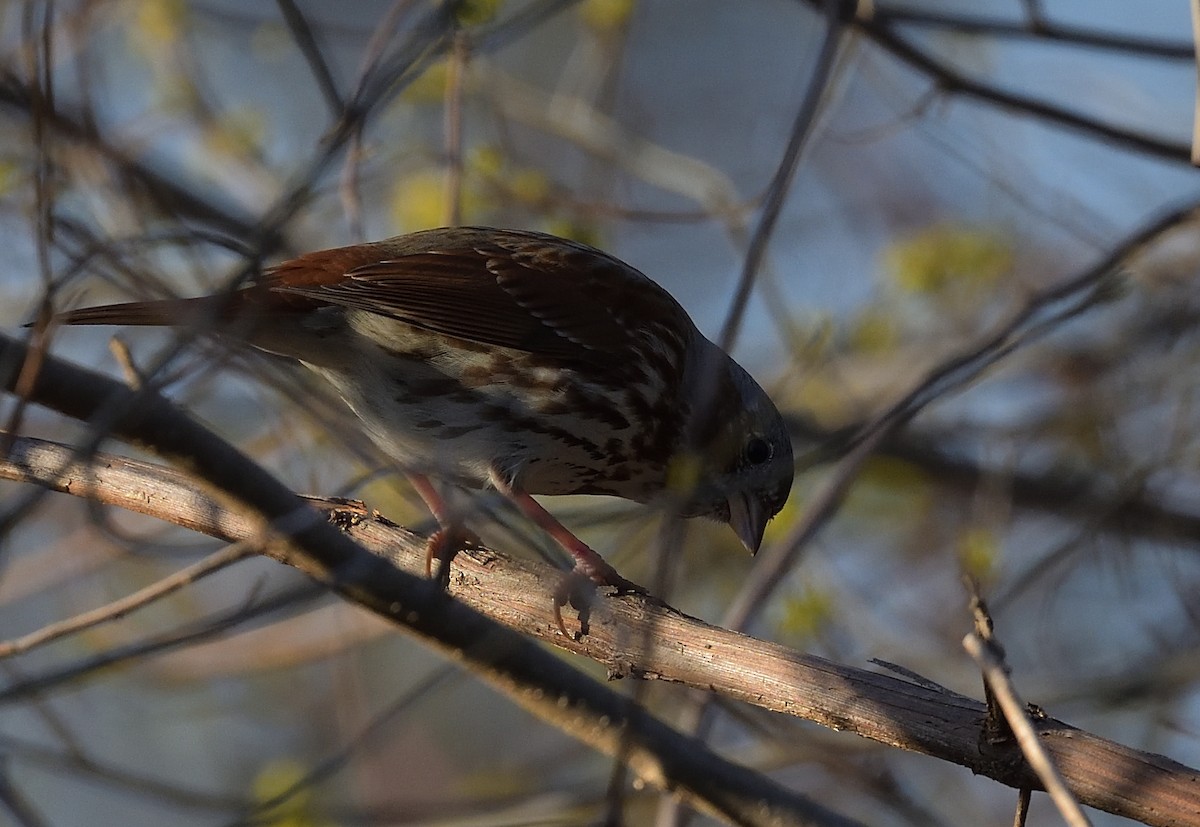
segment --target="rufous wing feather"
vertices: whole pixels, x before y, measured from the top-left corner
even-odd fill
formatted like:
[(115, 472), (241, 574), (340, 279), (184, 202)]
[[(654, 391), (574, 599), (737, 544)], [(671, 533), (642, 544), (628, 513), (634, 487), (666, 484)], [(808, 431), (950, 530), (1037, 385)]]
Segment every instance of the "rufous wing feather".
[[(364, 260), (339, 274), (337, 266), (351, 264), (345, 248), (300, 257), (270, 270), (264, 285), (271, 291), (385, 315), (423, 329), (479, 343), (506, 347), (559, 359), (604, 363), (626, 358), (630, 348), (643, 348), (666, 330), (690, 332), (695, 329), (684, 311), (667, 292), (638, 272), (601, 252), (559, 240), (547, 245), (547, 237), (537, 233), (491, 230), (484, 234), (465, 227), (454, 231), (428, 231), (355, 249)], [(682, 350), (684, 341), (660, 341), (662, 349)]]
[(208, 320), (217, 320), (229, 306), (229, 299), (221, 295), (192, 298), (144, 301), (115, 304), (69, 310), (56, 315), (54, 322), (71, 325), (163, 326), (198, 324)]

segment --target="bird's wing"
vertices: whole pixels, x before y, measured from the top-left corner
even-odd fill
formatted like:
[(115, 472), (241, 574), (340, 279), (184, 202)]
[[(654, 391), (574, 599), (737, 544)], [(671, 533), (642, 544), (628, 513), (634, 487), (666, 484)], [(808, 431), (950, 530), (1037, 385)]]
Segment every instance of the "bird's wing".
[(375, 244), (310, 253), (270, 269), (262, 286), (273, 292), (384, 315), (427, 330), (478, 343), (511, 348), (556, 359), (608, 363), (647, 349), (680, 356), (695, 328), (684, 310), (667, 292), (638, 271), (599, 250), (536, 233), (463, 228), (426, 231)]

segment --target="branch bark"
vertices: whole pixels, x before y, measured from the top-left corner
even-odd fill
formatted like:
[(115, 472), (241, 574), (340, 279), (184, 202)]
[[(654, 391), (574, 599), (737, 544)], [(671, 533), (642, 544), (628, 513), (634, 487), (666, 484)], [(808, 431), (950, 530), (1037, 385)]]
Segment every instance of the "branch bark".
[[(33, 386), (30, 399), (82, 418), (101, 417), (112, 431), (182, 460), (244, 505), (230, 510), (221, 496), (198, 490), (194, 477), (166, 468), (107, 456), (79, 457), (68, 447), (10, 436), (0, 474), (157, 515), (228, 540), (262, 536), (264, 514), (275, 523), (294, 526), (285, 540), (266, 548), (271, 557), (295, 566), (466, 662), (486, 681), (555, 726), (613, 755), (622, 749), (634, 770), (650, 781), (699, 801), (702, 808), (742, 823), (845, 823), (745, 768), (727, 763), (541, 650), (529, 636), (606, 664), (612, 677), (634, 677), (682, 683), (960, 765), (1013, 787), (1041, 789), (1015, 743), (987, 743), (981, 738), (986, 712), (984, 704), (928, 682), (919, 683), (848, 667), (706, 624), (636, 594), (595, 600), (582, 623), (585, 632), (569, 640), (557, 632), (550, 606), (559, 571), (491, 549), (465, 549), (453, 561), (447, 601), (420, 576), (425, 566), (425, 539), (363, 510), (336, 503), (326, 509), (335, 525), (297, 520), (306, 510), (301, 501), (231, 448), (190, 421), (159, 396), (126, 390), (112, 381), (50, 358)], [(1169, 759), (1118, 745), (1045, 716), (1035, 720), (1038, 735), (1080, 803), (1156, 825), (1200, 824), (1200, 773)], [(0, 379), (10, 388), (25, 354), (22, 346), (0, 336)]]
[[(424, 539), (381, 520), (364, 520), (359, 525), (381, 531), (385, 539), (375, 554), (354, 541), (357, 535), (368, 541), (372, 533), (344, 532), (250, 460), (147, 387), (132, 391), (111, 379), (46, 355), (34, 380), (26, 385), (29, 400), (89, 423), (99, 432), (135, 442), (187, 468), (191, 480), (160, 467), (137, 494), (143, 498), (142, 511), (169, 500), (168, 491), (185, 492), (187, 523), (197, 528), (210, 520), (229, 536), (267, 538), (263, 552), (306, 573), (322, 584), (423, 639), (532, 714), (603, 753), (619, 757), (646, 782), (679, 795), (698, 808), (732, 823), (751, 825), (848, 825), (856, 823), (809, 801), (759, 773), (726, 760), (693, 739), (680, 735), (639, 707), (563, 662), (532, 640), (480, 614), (465, 601), (448, 599), (434, 582), (409, 572), (424, 569)], [(77, 451), (57, 445), (57, 464), (41, 470), (57, 469), (60, 489), (95, 495), (104, 469)], [(552, 588), (558, 576), (547, 570), (522, 573), (523, 590), (508, 596), (516, 598), (510, 612), (537, 612), (548, 625)], [(11, 393), (33, 352), (23, 344), (0, 333), (0, 386)], [(10, 434), (0, 434), (5, 464), (33, 475), (33, 454), (22, 465), (20, 450), (35, 444)], [(493, 569), (494, 554), (487, 551), (459, 556), (476, 562), (476, 576)], [(397, 565), (398, 548), (406, 548), (407, 560), (420, 565), (407, 570)], [(463, 579), (458, 573), (451, 594), (462, 594)], [(9, 687), (8, 701), (22, 697), (18, 688)]]

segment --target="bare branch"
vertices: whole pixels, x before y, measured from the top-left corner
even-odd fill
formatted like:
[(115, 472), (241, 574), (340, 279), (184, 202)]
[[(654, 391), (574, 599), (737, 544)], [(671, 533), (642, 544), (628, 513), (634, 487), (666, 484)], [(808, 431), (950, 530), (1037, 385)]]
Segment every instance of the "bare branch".
[[(262, 469), (155, 393), (131, 390), (106, 378), (48, 356), (31, 390), (30, 399), (152, 449), (184, 465), (214, 488), (213, 507), (230, 501), (242, 517), (222, 523), (248, 522), (256, 536), (265, 531), (279, 539), (265, 551), (348, 598), (408, 629), (449, 656), (459, 659), (482, 679), (528, 711), (608, 755), (624, 751), (631, 769), (647, 782), (688, 798), (692, 805), (740, 824), (847, 824), (852, 823), (791, 792), (761, 774), (729, 762), (670, 729), (643, 710), (569, 666), (527, 638), (488, 619), (464, 600), (447, 600), (436, 585), (397, 566), (391, 548), (386, 556), (366, 550), (350, 536), (370, 539), (372, 530), (383, 530), (389, 545), (405, 537), (410, 561), (422, 570), (425, 562), (424, 541), (383, 521), (360, 522), (363, 534), (339, 531)], [(550, 570), (512, 567), (523, 588), (502, 595), (515, 603), (502, 611), (510, 618), (536, 619), (543, 635), (556, 635), (550, 595), (559, 578)], [(494, 553), (465, 551), (457, 557), (449, 591), (456, 596), (488, 590), (471, 589), (497, 562)], [(17, 341), (0, 335), (0, 384), (11, 390), (29, 351)], [(638, 604), (623, 599), (598, 602), (588, 620), (588, 633), (570, 644), (583, 652), (591, 649), (602, 611), (612, 604), (649, 620)]]
[(803, 98), (797, 109), (787, 145), (765, 194), (762, 212), (752, 234), (737, 286), (723, 325), (716, 341), (723, 350), (732, 352), (755, 280), (792, 183), (802, 155), (816, 124), (821, 102), (831, 78), (844, 32), (843, 11), (845, 4), (840, 0), (824, 0), (824, 39)]
[[(1031, 96), (1009, 92), (990, 84), (970, 78), (956, 69), (938, 60), (895, 32), (895, 28), (883, 20), (869, 16), (861, 16), (854, 19), (854, 24), (882, 48), (913, 69), (931, 78), (943, 92), (975, 99), (1052, 123), (1113, 144), (1119, 148), (1170, 161), (1190, 163), (1190, 147), (1139, 131), (1118, 126), (1066, 109)], [(805, 0), (809, 6), (818, 7), (821, 0)]]
[(321, 51), (315, 36), (304, 15), (293, 0), (277, 0), (277, 4), (297, 46), (308, 64), (332, 114), (335, 118), (340, 116), (344, 109), (344, 103), (340, 94), (328, 63)]
[(1029, 19), (1025, 22), (1015, 22), (973, 15), (915, 9), (889, 7), (875, 9), (872, 14), (873, 19), (888, 25), (897, 24), (1003, 38), (1054, 41), (1076, 46), (1175, 60), (1191, 60), (1194, 53), (1193, 45), (1187, 41), (1135, 36), (1124, 32), (1116, 33), (1085, 27), (1056, 23), (1030, 8)]
[[(1015, 741), (1058, 809), (1070, 827), (1090, 827), (1090, 823), (1067, 787), (1056, 765), (1038, 740), (1029, 712), (1020, 700), (1010, 678), (1004, 650), (994, 634), (994, 624), (989, 609), (980, 592), (978, 581), (966, 575), (964, 579), (970, 598), (970, 603), (975, 629), (963, 639), (963, 646), (982, 669), (988, 712), (988, 725), (985, 730), (985, 736), (991, 744)], [(1027, 809), (1027, 802), (1023, 802), (1020, 811)]]
[(100, 607), (48, 625), (36, 631), (6, 642), (0, 642), (0, 659), (23, 653), (61, 638), (123, 617), (137, 609), (142, 608), (234, 563), (259, 553), (258, 549), (253, 543), (239, 542), (225, 548), (181, 570), (146, 587)]
[(979, 664), (989, 687), (995, 696), (1022, 751), (1067, 823), (1071, 827), (1088, 827), (1090, 823), (1069, 790), (1051, 758), (1040, 742), (1038, 734), (1003, 667), (986, 640), (973, 632), (964, 637), (963, 646)]
[[(663, 680), (689, 685), (901, 748), (953, 762), (1016, 788), (1041, 788), (1038, 779), (1014, 744), (981, 750), (980, 737), (988, 715), (984, 705), (927, 681), (913, 681), (848, 667), (706, 624), (635, 594), (594, 600), (586, 619), (586, 633), (569, 640), (557, 632), (550, 600), (558, 581), (558, 569), (488, 549), (466, 548), (451, 563), (448, 606), (470, 607), (516, 630), (604, 664), (612, 676)], [(1072, 792), (1086, 805), (1164, 826), (1200, 805), (1200, 773), (1163, 757), (1126, 748), (1048, 717), (1034, 722), (1040, 740), (1061, 769)], [(219, 532), (251, 528), (254, 522), (229, 514), (217, 499), (206, 499), (186, 473), (150, 466), (145, 486), (159, 493), (151, 504), (127, 483), (142, 472), (141, 464), (101, 454), (93, 461), (65, 468), (60, 475), (40, 478), (40, 483), (68, 493), (83, 493), (170, 519), (177, 496), (184, 511), (210, 514), (210, 531), (230, 540), (237, 537)], [(331, 520), (372, 553), (410, 573), (424, 572), (425, 538), (343, 503), (326, 504)], [(70, 460), (70, 448), (23, 437), (15, 442), (9, 460), (0, 463), (0, 476), (30, 480), (32, 467), (55, 468), (54, 459)], [(558, 667), (541, 682), (551, 697), (562, 697)], [(505, 693), (547, 718), (513, 683), (504, 681)], [(306, 566), (292, 551), (278, 547), (266, 553), (292, 565)], [(572, 714), (559, 724), (574, 734), (592, 730)], [(637, 739), (629, 762), (637, 771), (645, 744)], [(395, 593), (380, 586), (370, 606)], [(84, 468), (93, 482), (90, 490), (77, 484)], [(694, 740), (678, 740), (679, 749), (698, 749)], [(468, 654), (476, 670), (483, 653)], [(480, 676), (497, 686), (498, 680), (485, 672)], [(507, 662), (515, 653), (493, 653)]]

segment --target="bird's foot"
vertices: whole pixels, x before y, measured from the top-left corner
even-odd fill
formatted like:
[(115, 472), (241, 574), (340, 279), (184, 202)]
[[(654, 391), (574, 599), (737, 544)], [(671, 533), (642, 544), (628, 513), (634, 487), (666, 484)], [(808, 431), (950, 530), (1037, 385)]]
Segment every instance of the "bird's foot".
[(444, 525), (431, 535), (426, 542), (426, 558), (425, 565), (427, 577), (435, 577), (433, 562), (437, 560), (436, 580), (443, 590), (448, 587), (451, 562), (458, 551), (467, 545), (482, 545), (478, 535), (459, 524)]
[(562, 615), (563, 607), (570, 604), (580, 611), (581, 634), (587, 634), (587, 616), (591, 600), (597, 587), (612, 589), (614, 595), (632, 594), (649, 595), (648, 591), (643, 587), (624, 578), (593, 551), (589, 550), (593, 556), (585, 559), (577, 556), (575, 568), (562, 576), (554, 592), (553, 605), (554, 619), (558, 629), (565, 637), (572, 638), (566, 627)]

